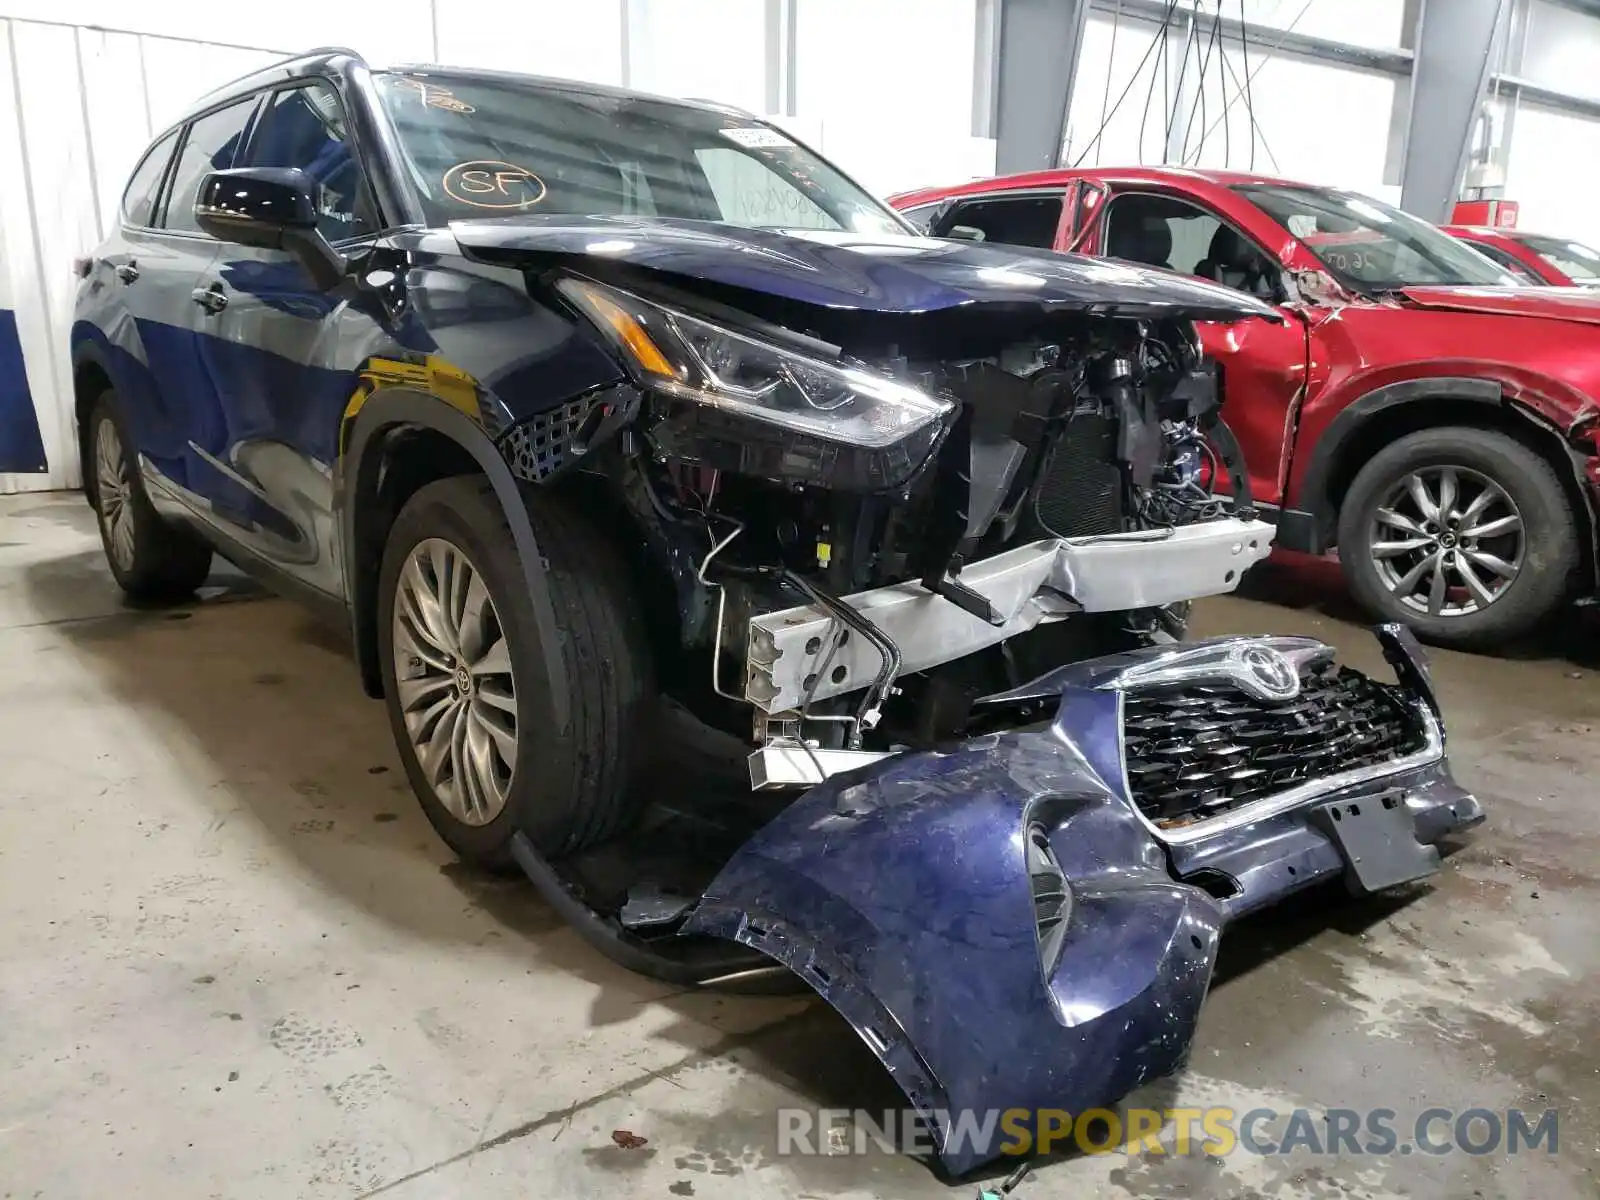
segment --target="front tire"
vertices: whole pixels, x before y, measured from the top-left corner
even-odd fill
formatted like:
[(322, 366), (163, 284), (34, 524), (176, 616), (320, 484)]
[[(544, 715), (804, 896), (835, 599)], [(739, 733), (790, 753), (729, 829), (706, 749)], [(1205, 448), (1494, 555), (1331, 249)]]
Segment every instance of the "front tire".
[(1564, 601), (1578, 557), (1578, 528), (1566, 494), (1552, 467), (1534, 451), (1503, 433), (1464, 426), (1422, 430), (1399, 439), (1374, 456), (1354, 478), (1340, 510), (1338, 552), (1351, 592), (1364, 607), (1382, 619), (1407, 623), (1425, 642), (1490, 652), (1525, 634), (1553, 614)]
[(103, 545), (112, 573), (121, 588), (137, 600), (168, 603), (190, 596), (207, 580), (213, 557), (211, 548), (190, 530), (165, 522), (150, 504), (114, 393), (108, 390), (100, 396), (90, 412), (85, 483), (97, 515)]
[(553, 858), (605, 840), (629, 818), (654, 690), (642, 619), (628, 573), (613, 548), (577, 514), (550, 496), (530, 493), (525, 499), (552, 600), (571, 713), (567, 731), (555, 728), (542, 635), (512, 533), (491, 484), (479, 477), (458, 477), (427, 485), (408, 499), (389, 532), (380, 575), (380, 659), (391, 726), (411, 784), (437, 833), (465, 861), (490, 870), (508, 869), (513, 835), (524, 832), (540, 852)]

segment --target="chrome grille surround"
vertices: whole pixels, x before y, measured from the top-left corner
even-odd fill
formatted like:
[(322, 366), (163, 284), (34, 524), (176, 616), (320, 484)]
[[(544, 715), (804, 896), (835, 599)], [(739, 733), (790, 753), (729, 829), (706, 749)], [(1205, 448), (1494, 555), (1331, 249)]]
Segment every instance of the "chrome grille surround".
[[(1320, 796), (1371, 783), (1437, 762), (1443, 755), (1443, 728), (1424, 697), (1334, 664), (1334, 649), (1307, 638), (1232, 639), (1175, 650), (1122, 672), (1097, 686), (1117, 692), (1124, 792), (1143, 822), (1163, 841), (1181, 845), (1290, 810)], [(1255, 663), (1286, 658), (1299, 676), (1292, 695), (1268, 700), (1248, 677)], [(1162, 720), (1172, 725), (1171, 736), (1162, 738)]]

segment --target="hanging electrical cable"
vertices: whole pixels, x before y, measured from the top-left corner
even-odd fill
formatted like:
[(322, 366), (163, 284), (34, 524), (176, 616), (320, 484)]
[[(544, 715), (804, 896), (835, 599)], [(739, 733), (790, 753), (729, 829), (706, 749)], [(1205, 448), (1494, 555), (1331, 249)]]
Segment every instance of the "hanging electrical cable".
[[(1116, 60), (1116, 46), (1122, 11), (1121, 0), (1117, 0), (1113, 15), (1109, 51), (1106, 66), (1105, 83), (1103, 92), (1100, 130), (1104, 131), (1108, 118), (1107, 109), (1110, 93), (1113, 67)], [(1096, 144), (1095, 165), (1100, 166), (1100, 145)], [(1095, 140), (1099, 144), (1098, 133)]]
[[(1226, 137), (1228, 116), (1239, 101), (1244, 99), (1251, 128), (1252, 147), (1251, 162), (1253, 167), (1254, 157), (1253, 142), (1259, 136), (1262, 147), (1277, 168), (1277, 160), (1253, 113), (1253, 95), (1250, 87), (1255, 76), (1263, 70), (1270, 58), (1245, 71), (1243, 83), (1234, 71), (1227, 54), (1225, 39), (1221, 59), (1226, 75), (1234, 81), (1235, 95), (1228, 100), (1224, 89), (1225, 102), (1222, 113), (1207, 125), (1203, 138), (1209, 136), (1219, 124), (1223, 125)], [(1304, 0), (1300, 10), (1282, 31), (1282, 35), (1276, 43), (1266, 48), (1266, 54), (1270, 56), (1281, 50), (1287, 38), (1292, 34), (1311, 7), (1313, 0)], [(1241, 19), (1241, 46), (1248, 55), (1248, 29)], [(1231, 152), (1224, 159), (1231, 167)], [(1241, 14), (1245, 11), (1241, 0)]]
[[(1078, 168), (1091, 150), (1099, 144), (1110, 123), (1136, 84), (1146, 64), (1162, 40), (1159, 36), (1152, 40), (1145, 53), (1135, 67), (1130, 78), (1112, 107), (1110, 113), (1105, 115), (1099, 128), (1071, 165), (1072, 169)], [(1162, 30), (1166, 28), (1166, 22), (1176, 9), (1178, 0), (1169, 0), (1162, 22)]]
[[(1240, 29), (1242, 60), (1242, 67), (1244, 75), (1245, 105), (1250, 131), (1250, 152), (1248, 169), (1253, 172), (1255, 168), (1256, 138), (1257, 128), (1253, 109), (1252, 76), (1249, 65), (1248, 50), (1249, 35), (1246, 17), (1245, 0), (1239, 0), (1240, 12)], [(1296, 18), (1296, 23), (1307, 9), (1303, 8)]]
[[(1194, 158), (1197, 165), (1203, 155), (1205, 141), (1204, 132), (1207, 122), (1206, 93), (1211, 57), (1218, 44), (1221, 30), (1223, 0), (1217, 0), (1217, 7), (1203, 56), (1196, 42), (1196, 55), (1200, 59), (1199, 90), (1196, 101), (1192, 106), (1184, 132), (1181, 157), (1181, 165), (1189, 165), (1190, 159), (1189, 152), (1190, 136), (1193, 130), (1196, 113), (1198, 112), (1202, 134), (1199, 144), (1196, 148)], [(1224, 80), (1219, 70), (1219, 83)]]
[[(1166, 118), (1162, 156), (1163, 165), (1169, 165), (1173, 134), (1177, 126), (1178, 111), (1183, 99), (1184, 87), (1187, 77), (1191, 47), (1195, 48), (1198, 58), (1198, 44), (1195, 34), (1199, 10), (1198, 6), (1186, 16), (1186, 31), (1175, 95), (1165, 106)], [(1201, 85), (1203, 92), (1203, 79)]]
[[(1167, 62), (1167, 33), (1179, 0), (1170, 0), (1162, 18), (1161, 25), (1151, 46), (1156, 50), (1145, 107), (1141, 116), (1138, 144), (1139, 165), (1145, 164), (1145, 137), (1148, 119), (1153, 102), (1157, 76), (1160, 75), (1163, 86), (1163, 113), (1167, 110), (1168, 99)], [(1163, 146), (1163, 158), (1166, 151)]]

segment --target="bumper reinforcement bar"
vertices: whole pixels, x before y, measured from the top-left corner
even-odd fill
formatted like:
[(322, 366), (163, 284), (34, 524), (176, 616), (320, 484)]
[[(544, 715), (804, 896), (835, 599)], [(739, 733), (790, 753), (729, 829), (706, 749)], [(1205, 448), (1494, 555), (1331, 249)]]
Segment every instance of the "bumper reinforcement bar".
[[(1038, 541), (968, 565), (958, 577), (962, 584), (988, 601), (1002, 623), (991, 624), (911, 581), (842, 597), (900, 648), (903, 674), (927, 669), (995, 645), (1041, 624), (1079, 612), (1113, 612), (1152, 607), (1233, 591), (1245, 570), (1269, 554), (1274, 528), (1265, 522), (1229, 518), (1170, 530)], [(861, 637), (847, 637), (835, 648), (837, 620), (816, 605), (803, 605), (750, 619), (747, 632), (745, 698), (759, 709), (771, 714), (799, 708), (807, 697), (817, 700), (858, 690), (870, 684), (883, 666), (881, 654)]]

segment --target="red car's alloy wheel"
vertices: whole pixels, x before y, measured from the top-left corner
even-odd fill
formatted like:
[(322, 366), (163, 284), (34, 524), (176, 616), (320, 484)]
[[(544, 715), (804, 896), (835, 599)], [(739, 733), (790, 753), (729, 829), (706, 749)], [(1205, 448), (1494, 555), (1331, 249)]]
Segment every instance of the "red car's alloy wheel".
[(1513, 585), (1523, 566), (1525, 543), (1522, 514), (1509, 494), (1487, 475), (1461, 466), (1437, 466), (1417, 469), (1395, 483), (1374, 512), (1369, 535), (1370, 550), (1380, 582), (1408, 609), (1435, 617), (1465, 616), (1491, 605)]

